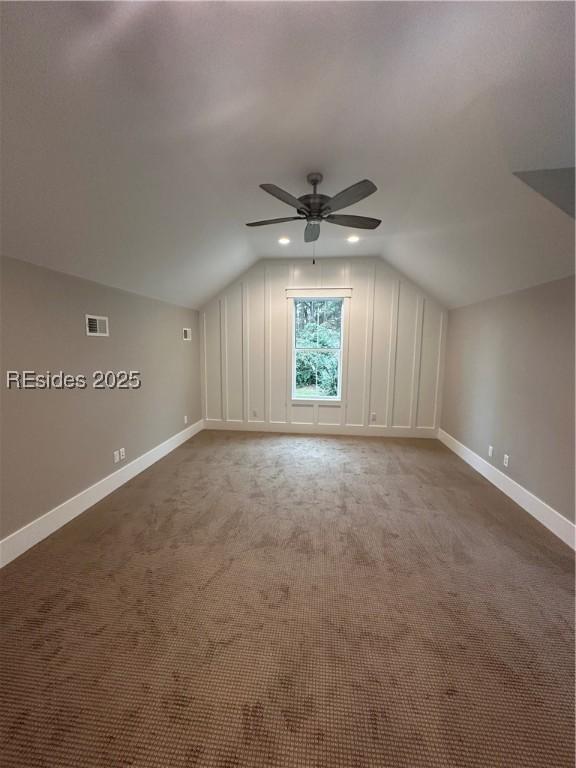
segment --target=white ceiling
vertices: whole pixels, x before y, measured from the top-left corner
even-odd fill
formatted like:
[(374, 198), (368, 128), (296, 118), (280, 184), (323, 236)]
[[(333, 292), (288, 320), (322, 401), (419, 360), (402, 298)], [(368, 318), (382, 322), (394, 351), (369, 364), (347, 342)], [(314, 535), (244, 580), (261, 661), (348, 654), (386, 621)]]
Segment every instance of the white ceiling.
[[(311, 256), (311, 246), (302, 244), (303, 222), (248, 231), (243, 222), (291, 214), (291, 209), (258, 189), (259, 182), (272, 182), (298, 195), (306, 192), (305, 173), (317, 169), (325, 174), (322, 192), (330, 195), (366, 176), (378, 184), (378, 193), (344, 212), (381, 217), (384, 224), (352, 246), (345, 241), (349, 230), (325, 224), (315, 252), (319, 256), (380, 255), (447, 305), (457, 306), (573, 273), (573, 220), (515, 177), (512, 172), (574, 165), (574, 8), (572, 3), (345, 3), (16, 3), (3, 5), (3, 131), (4, 251), (7, 255), (175, 303), (197, 307), (259, 257)], [(293, 238), (286, 249), (276, 243), (282, 234)]]

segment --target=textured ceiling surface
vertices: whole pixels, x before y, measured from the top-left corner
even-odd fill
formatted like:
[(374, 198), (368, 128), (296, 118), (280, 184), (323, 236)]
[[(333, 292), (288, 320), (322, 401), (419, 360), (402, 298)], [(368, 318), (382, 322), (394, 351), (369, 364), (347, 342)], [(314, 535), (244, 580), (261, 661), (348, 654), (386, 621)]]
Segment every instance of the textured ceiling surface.
[[(448, 306), (460, 305), (568, 275), (573, 271), (573, 219), (514, 176), (514, 172), (574, 165), (574, 8), (572, 3), (27, 3), (5, 3), (2, 9), (3, 57), (3, 250), (6, 255), (176, 303), (197, 307), (260, 257), (310, 257), (312, 247), (302, 242), (302, 221), (248, 231), (245, 221), (290, 215), (291, 209), (258, 189), (259, 182), (273, 182), (299, 196), (306, 191), (305, 173), (317, 169), (326, 176), (321, 191), (330, 195), (364, 177), (374, 179), (379, 192), (345, 211), (379, 217), (384, 223), (351, 246), (347, 229), (324, 224), (316, 256), (380, 255)], [(284, 249), (276, 242), (282, 234), (292, 240)]]

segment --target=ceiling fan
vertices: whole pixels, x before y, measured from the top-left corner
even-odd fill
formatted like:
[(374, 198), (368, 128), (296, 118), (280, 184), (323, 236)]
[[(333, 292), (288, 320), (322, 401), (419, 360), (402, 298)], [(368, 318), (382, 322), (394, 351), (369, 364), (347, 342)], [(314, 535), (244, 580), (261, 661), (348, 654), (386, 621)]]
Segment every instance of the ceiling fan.
[(322, 173), (315, 172), (307, 174), (307, 181), (313, 186), (313, 193), (305, 194), (297, 198), (273, 184), (260, 184), (262, 189), (283, 202), (295, 208), (299, 215), (290, 217), (250, 222), (245, 225), (252, 227), (286, 222), (296, 220), (307, 220), (304, 235), (304, 242), (312, 242), (318, 239), (320, 232), (320, 225), (322, 221), (352, 228), (375, 229), (380, 225), (381, 220), (374, 218), (352, 215), (333, 215), (337, 211), (356, 203), (374, 193), (378, 189), (372, 181), (365, 179), (354, 184), (332, 197), (317, 193), (317, 186), (323, 181)]

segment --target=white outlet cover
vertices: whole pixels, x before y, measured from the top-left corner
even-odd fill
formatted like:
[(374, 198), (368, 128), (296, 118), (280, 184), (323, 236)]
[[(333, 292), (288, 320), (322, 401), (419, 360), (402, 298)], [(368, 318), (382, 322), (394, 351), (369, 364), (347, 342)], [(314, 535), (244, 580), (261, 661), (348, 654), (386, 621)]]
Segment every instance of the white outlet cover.
[(185, 425), (188, 424), (188, 417), (186, 414), (184, 417), (184, 423)]
[(119, 452), (120, 454), (120, 459), (123, 460), (125, 459), (126, 455), (125, 448), (121, 448)]
[(509, 463), (509, 455), (504, 453), (503, 462), (504, 467), (508, 467)]
[(116, 449), (113, 453), (113, 455), (114, 463), (118, 463), (120, 459), (119, 451), (117, 450)]
[(488, 456), (491, 457), (493, 456), (493, 446), (490, 445), (488, 448)]

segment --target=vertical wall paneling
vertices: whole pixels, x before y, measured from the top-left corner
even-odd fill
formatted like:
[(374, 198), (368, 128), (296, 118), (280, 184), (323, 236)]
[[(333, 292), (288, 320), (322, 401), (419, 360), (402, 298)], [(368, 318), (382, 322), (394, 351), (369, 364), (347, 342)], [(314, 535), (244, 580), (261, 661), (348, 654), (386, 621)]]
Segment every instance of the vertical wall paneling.
[(222, 381), (221, 334), (220, 300), (216, 299), (209, 304), (203, 314), (204, 381), (205, 415), (207, 419), (221, 420), (223, 416), (222, 405), (222, 396), (223, 392)]
[(396, 361), (394, 387), (394, 397), (391, 426), (398, 427), (411, 427), (411, 408), (413, 397), (414, 356), (416, 339), (418, 304), (418, 294), (413, 286), (402, 279), (399, 292), (398, 319), (396, 345)]
[(287, 335), (287, 302), (285, 292), (289, 279), (289, 267), (280, 262), (269, 264), (268, 269), (268, 295), (267, 299), (269, 318), (268, 352), (269, 360), (268, 370), (269, 390), (269, 419), (271, 423), (287, 423), (287, 369), (286, 365), (287, 359), (286, 347)]
[(220, 307), (220, 328), (221, 374), (222, 396), (222, 417), (225, 421), (229, 421), (228, 400), (228, 394), (229, 386), (227, 364), (227, 297), (223, 296), (219, 301)]
[(416, 427), (433, 427), (436, 422), (436, 409), (439, 366), (441, 351), (443, 313), (437, 305), (426, 298), (423, 303), (423, 312), (420, 365), (420, 384), (418, 390), (418, 400), (416, 420)]
[(386, 268), (384, 264), (376, 264), (377, 273), (374, 285), (373, 318), (373, 335), (371, 355), (371, 368), (368, 422), (371, 427), (386, 427), (388, 423), (388, 397), (391, 386), (389, 379), (389, 374), (391, 366), (392, 326), (392, 316), (396, 282), (392, 279), (381, 279), (387, 276), (379, 275), (380, 271), (384, 272)]
[(243, 346), (244, 339), (243, 322), (243, 291), (241, 282), (237, 282), (229, 288), (223, 302), (223, 321), (222, 325), (224, 334), (222, 345), (224, 352), (224, 370), (226, 418), (229, 421), (244, 421), (244, 368), (243, 361), (244, 357)]
[(266, 319), (264, 270), (262, 265), (258, 265), (247, 273), (245, 284), (246, 317), (247, 357), (245, 386), (247, 391), (247, 399), (246, 418), (250, 421), (256, 421), (265, 422), (267, 418), (266, 411), (266, 386), (265, 365), (266, 329), (268, 325)]
[(199, 316), (199, 344), (200, 358), (201, 380), (200, 393), (201, 391), (201, 413), (205, 418), (207, 411), (207, 394), (206, 357), (206, 342), (205, 313), (200, 311)]
[(321, 287), (321, 266), (320, 259), (316, 260), (316, 264), (312, 264), (312, 259), (301, 259), (292, 264), (290, 271), (290, 282), (283, 287), (310, 288)]
[(270, 362), (269, 350), (270, 346), (270, 317), (269, 300), (270, 284), (269, 277), (268, 266), (264, 263), (263, 268), (264, 302), (263, 301), (264, 320), (264, 351), (263, 362), (264, 394), (264, 414), (265, 422), (270, 424), (270, 378), (269, 374)]
[(242, 323), (242, 349), (243, 351), (241, 363), (242, 374), (243, 408), (244, 420), (250, 420), (249, 401), (250, 374), (249, 371), (249, 361), (252, 355), (250, 350), (249, 335), (249, 290), (246, 275), (241, 284), (241, 301)]
[[(292, 368), (293, 350), (292, 346), (293, 342), (293, 332), (294, 314), (293, 299), (285, 296), (286, 326), (285, 355), (286, 359), (286, 405), (287, 421), (290, 423), (313, 423), (313, 421), (301, 421), (304, 416), (314, 415), (314, 409), (311, 405), (311, 411), (304, 410), (306, 407), (293, 402), (292, 393), (292, 381), (293, 373)], [(294, 278), (293, 272), (290, 276), (291, 282)]]
[(204, 316), (204, 312), (200, 312), (198, 319), (199, 344), (200, 356), (200, 369), (201, 373), (200, 380), (200, 405), (202, 409), (202, 415), (206, 417), (206, 387), (207, 383), (206, 370), (206, 320)]
[(390, 311), (389, 344), (389, 363), (387, 379), (386, 408), (386, 427), (390, 427), (393, 422), (394, 394), (396, 377), (396, 370), (398, 327), (398, 320), (400, 296), (400, 280), (395, 279), (393, 283)]
[(367, 302), (366, 311), (367, 318), (366, 325), (366, 337), (364, 367), (364, 390), (362, 416), (363, 424), (367, 426), (370, 422), (371, 387), (372, 381), (371, 375), (373, 355), (374, 325), (374, 311), (376, 279), (376, 263), (371, 264), (371, 273), (369, 277)]
[[(350, 326), (350, 311), (351, 299), (345, 298), (343, 302), (343, 316), (342, 327), (343, 341), (341, 363), (342, 368), (341, 375), (341, 399), (338, 411), (339, 424), (345, 425), (346, 419), (346, 413), (348, 398), (348, 391), (349, 379), (348, 375), (350, 336), (349, 330)], [(349, 275), (347, 271), (346, 275), (349, 283)], [(332, 419), (336, 418), (333, 413)], [(320, 412), (324, 416), (325, 412)]]
[(320, 271), (320, 281), (317, 287), (336, 288), (349, 287), (349, 277), (348, 262), (341, 259), (323, 259), (317, 261)]
[(349, 305), (348, 331), (349, 335), (347, 377), (346, 418), (346, 425), (356, 427), (364, 426), (365, 402), (365, 381), (366, 369), (368, 309), (370, 301), (371, 275), (373, 271), (371, 264), (356, 260), (350, 263), (350, 280), (353, 293)]
[[(202, 353), (204, 409), (205, 418), (218, 428), (255, 428), (300, 431), (338, 431), (362, 434), (409, 434), (433, 436), (440, 414), (439, 397), (442, 373), (446, 312), (420, 290), (378, 258), (357, 258), (351, 259), (320, 259), (314, 264), (309, 260), (269, 260), (258, 263), (205, 306), (202, 315)], [(285, 296), (289, 288), (352, 288), (351, 298), (344, 299), (342, 370), (342, 398), (340, 402), (292, 402), (292, 301)]]
[(417, 418), (417, 412), (419, 400), (420, 375), (421, 365), (422, 337), (423, 323), (424, 297), (420, 294), (417, 298), (414, 343), (414, 348), (411, 385), (410, 414), (410, 418), (409, 423), (411, 427), (415, 426)]
[(447, 323), (447, 312), (440, 310), (440, 325), (439, 336), (437, 340), (436, 378), (435, 381), (435, 391), (433, 413), (433, 421), (434, 427), (440, 426), (442, 401), (441, 396), (443, 389), (444, 368), (446, 345)]

